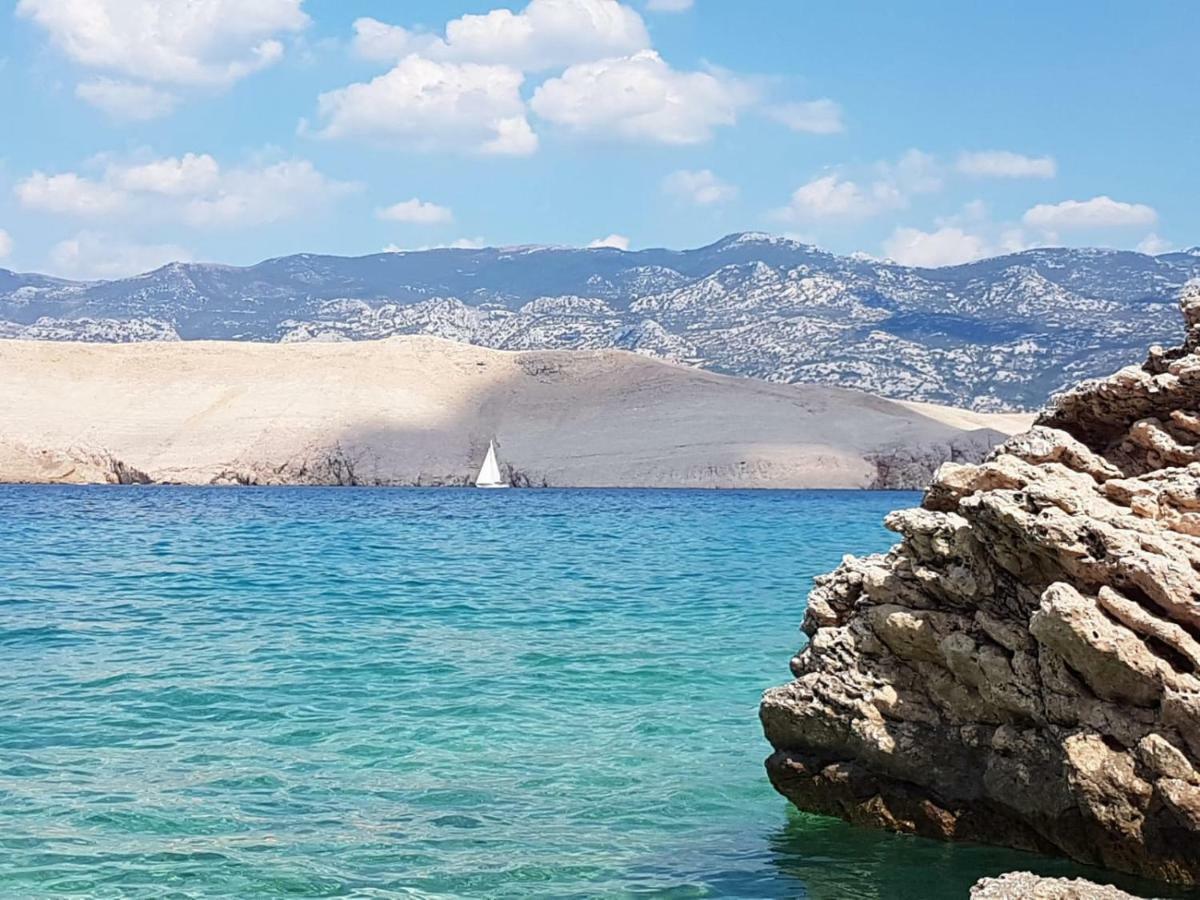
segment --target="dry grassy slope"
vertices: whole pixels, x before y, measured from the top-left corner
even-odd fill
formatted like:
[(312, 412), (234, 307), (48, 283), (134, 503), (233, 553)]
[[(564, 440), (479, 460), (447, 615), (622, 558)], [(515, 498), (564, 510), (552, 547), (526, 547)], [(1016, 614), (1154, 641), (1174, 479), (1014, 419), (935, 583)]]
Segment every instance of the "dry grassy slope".
[(566, 486), (865, 487), (877, 477), (871, 455), (898, 447), (918, 461), (932, 460), (950, 444), (979, 449), (997, 437), (987, 427), (1009, 434), (1029, 424), (1027, 417), (993, 417), (890, 401), (851, 391), (815, 386), (787, 386), (715, 375), (618, 351), (502, 352), (425, 337), (404, 337), (374, 342), (278, 344), (202, 342), (111, 345), (0, 341), (0, 481), (108, 481), (146, 476), (158, 482), (457, 483), (474, 473), (490, 437), (496, 437), (502, 461), (535, 483)]

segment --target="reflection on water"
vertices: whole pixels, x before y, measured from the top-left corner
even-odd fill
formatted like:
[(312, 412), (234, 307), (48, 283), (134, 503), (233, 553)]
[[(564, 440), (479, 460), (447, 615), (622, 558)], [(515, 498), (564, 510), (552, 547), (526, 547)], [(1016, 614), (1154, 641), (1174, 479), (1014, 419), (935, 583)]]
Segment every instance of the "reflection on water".
[(1197, 896), (1182, 890), (1172, 890), (1159, 884), (1078, 865), (1064, 860), (980, 845), (951, 844), (907, 836), (886, 834), (854, 827), (841, 822), (801, 813), (789, 807), (786, 824), (769, 838), (773, 864), (782, 876), (795, 882), (799, 895), (814, 900), (963, 900), (976, 880), (1012, 871), (1031, 871), (1046, 877), (1084, 878), (1101, 883), (1111, 884), (1141, 896), (1168, 897)]

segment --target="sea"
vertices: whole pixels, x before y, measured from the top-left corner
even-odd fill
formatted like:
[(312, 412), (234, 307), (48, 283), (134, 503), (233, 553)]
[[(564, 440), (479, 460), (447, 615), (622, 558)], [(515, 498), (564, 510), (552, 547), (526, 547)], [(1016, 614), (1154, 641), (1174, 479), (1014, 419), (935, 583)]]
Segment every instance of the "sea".
[(1113, 880), (1102, 873), (1034, 855), (878, 833), (798, 812), (769, 787), (757, 706), (762, 689), (787, 680), (811, 581), (846, 555), (884, 551), (895, 539), (881, 524), (888, 511), (916, 504), (919, 495), (893, 492), (76, 487), (0, 487), (0, 897), (827, 898), (964, 898), (975, 879), (1015, 869)]

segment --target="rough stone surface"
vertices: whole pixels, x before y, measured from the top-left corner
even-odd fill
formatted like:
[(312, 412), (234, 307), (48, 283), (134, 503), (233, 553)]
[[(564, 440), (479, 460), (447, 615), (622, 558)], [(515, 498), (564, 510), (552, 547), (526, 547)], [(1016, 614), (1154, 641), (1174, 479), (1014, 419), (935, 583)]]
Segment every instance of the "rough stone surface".
[(839, 569), (816, 580), (803, 625), (809, 643), (792, 662), (794, 681), (766, 692), (759, 712), (773, 752), (766, 765), (774, 786), (801, 808), (862, 824), (950, 840), (973, 840), (1050, 853), (1172, 882), (1200, 883), (1200, 285), (1185, 290), (1186, 342), (1172, 351), (1153, 348), (1146, 363), (1079, 386), (1057, 399), (1029, 432), (1010, 439), (981, 464), (943, 465), (919, 509), (893, 513), (886, 524), (903, 538), (888, 554), (845, 559)]
[(970, 891), (970, 900), (1137, 900), (1133, 896), (1113, 887), (1100, 885), (1080, 879), (1063, 879), (1043, 878), (1028, 872), (1012, 872), (996, 878), (983, 878)]

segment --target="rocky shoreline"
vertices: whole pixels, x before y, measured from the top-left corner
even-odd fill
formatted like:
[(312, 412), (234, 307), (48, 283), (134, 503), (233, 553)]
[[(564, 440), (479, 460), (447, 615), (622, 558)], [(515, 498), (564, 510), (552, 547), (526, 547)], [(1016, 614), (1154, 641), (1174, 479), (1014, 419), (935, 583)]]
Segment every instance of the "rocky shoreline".
[(1078, 387), (1056, 400), (1030, 431), (1009, 440), (980, 465), (944, 465), (918, 509), (896, 512), (886, 522), (902, 539), (888, 554), (846, 559), (834, 573), (818, 578), (803, 621), (809, 642), (791, 664), (795, 680), (766, 692), (759, 712), (773, 752), (766, 764), (773, 785), (800, 808), (875, 827), (949, 840), (971, 840), (1067, 856), (1079, 861), (1174, 883), (1200, 884), (1200, 289), (1192, 285), (1181, 300), (1188, 334), (1180, 349), (1152, 349), (1146, 363)]
[(502, 352), (430, 338), (408, 337), (350, 343), (253, 344), (242, 342), (94, 345), (0, 340), (0, 483), (382, 486), (462, 486), (474, 479), (490, 442), (495, 441), (503, 473), (513, 486), (695, 488), (920, 488), (944, 461), (978, 461), (1000, 440), (1028, 426), (1032, 416), (977, 413), (811, 385), (781, 385), (708, 373), (620, 351)]
[[(34, 449), (0, 441), (0, 483), (39, 484), (360, 487), (471, 487), (473, 478), (469, 472), (432, 474), (426, 473), (405, 479), (380, 475), (378, 461), (365, 454), (356, 455), (340, 445), (306, 447), (279, 464), (257, 461), (212, 468), (199, 479), (177, 473), (155, 477), (115, 456), (111, 451), (98, 447), (74, 446), (61, 449)], [(865, 461), (876, 468), (874, 478), (859, 490), (917, 491), (927, 484), (937, 469), (946, 462), (979, 462), (985, 457), (993, 443), (1004, 435), (988, 430), (946, 442), (885, 449), (865, 456)], [(502, 475), (510, 486), (522, 488), (581, 487), (571, 481), (552, 483), (546, 475), (531, 474), (510, 464), (502, 465)], [(736, 483), (687, 484), (681, 483), (606, 485), (610, 487), (711, 488), (741, 487)], [(771, 490), (775, 485), (747, 485)]]

